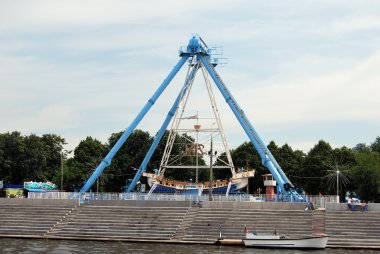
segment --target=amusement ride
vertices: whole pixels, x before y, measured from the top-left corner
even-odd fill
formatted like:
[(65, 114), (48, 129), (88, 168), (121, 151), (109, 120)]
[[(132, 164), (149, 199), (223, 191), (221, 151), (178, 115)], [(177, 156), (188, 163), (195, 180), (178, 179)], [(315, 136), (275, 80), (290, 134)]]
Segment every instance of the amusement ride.
[[(87, 192), (106, 167), (110, 165), (113, 158), (121, 147), (183, 66), (188, 62), (188, 67), (185, 81), (161, 126), (127, 190), (128, 193), (133, 191), (142, 176), (147, 177), (150, 187), (149, 195), (155, 192), (165, 192), (181, 194), (201, 195), (205, 193), (222, 194), (228, 195), (247, 186), (249, 177), (254, 177), (255, 170), (236, 170), (233, 163), (226, 139), (211, 83), (212, 80), (232, 111), (234, 115), (257, 151), (261, 158), (261, 163), (269, 170), (277, 184), (277, 197), (281, 196), (281, 200), (305, 201), (304, 197), (299, 189), (292, 184), (260, 137), (251, 123), (215, 69), (218, 63), (218, 59), (212, 57), (212, 48), (208, 47), (201, 37), (193, 34), (186, 48), (178, 50), (180, 59), (166, 78), (154, 93), (116, 143), (97, 167), (81, 189), (81, 193)], [(198, 73), (202, 73), (203, 78), (212, 110), (212, 117), (202, 117), (198, 114), (189, 116), (185, 114), (190, 94), (193, 87), (195, 78)], [(159, 168), (152, 173), (147, 172), (147, 166), (154, 152), (170, 124), (169, 133), (163, 156)], [(165, 172), (170, 169), (183, 170), (195, 170), (196, 174), (195, 181), (179, 181), (171, 179), (165, 177)], [(212, 180), (212, 169), (230, 169), (231, 178), (224, 180)], [(172, 149), (178, 135), (186, 140), (180, 153), (175, 154)], [(204, 169), (210, 169), (210, 178), (208, 182), (201, 182), (199, 178), (200, 171)], [(208, 156), (211, 158), (208, 166), (199, 164), (200, 160)], [(222, 158), (215, 153), (220, 151), (226, 155)], [(220, 144), (219, 148), (215, 149), (216, 144)], [(190, 166), (189, 162), (196, 163)]]

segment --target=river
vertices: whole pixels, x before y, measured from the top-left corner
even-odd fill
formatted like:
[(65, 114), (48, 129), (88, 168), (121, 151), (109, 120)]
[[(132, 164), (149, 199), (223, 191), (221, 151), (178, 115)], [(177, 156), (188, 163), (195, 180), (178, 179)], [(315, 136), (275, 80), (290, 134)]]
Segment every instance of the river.
[(313, 250), (309, 251), (297, 250), (278, 250), (256, 249), (247, 249), (243, 247), (215, 246), (211, 245), (167, 244), (141, 243), (122, 242), (102, 241), (84, 241), (62, 240), (27, 239), (0, 238), (0, 253), (21, 253), (25, 254), (36, 253), (52, 253), (56, 254), (87, 253), (107, 253), (154, 254), (161, 254), (173, 253), (177, 254), (200, 253), (206, 254), (210, 253), (227, 254), (231, 253), (262, 254), (275, 254), (279, 253), (284, 254), (303, 254), (311, 252), (314, 254), (333, 254), (380, 253), (378, 250), (359, 250), (337, 249)]

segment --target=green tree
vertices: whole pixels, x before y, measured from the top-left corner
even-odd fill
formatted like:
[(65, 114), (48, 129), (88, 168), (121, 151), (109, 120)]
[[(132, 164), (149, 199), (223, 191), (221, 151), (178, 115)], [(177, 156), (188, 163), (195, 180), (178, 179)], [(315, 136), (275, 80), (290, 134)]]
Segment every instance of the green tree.
[(300, 177), (303, 181), (303, 187), (305, 191), (309, 194), (316, 195), (321, 192), (321, 193), (325, 193), (325, 183), (324, 178), (327, 174), (329, 168), (328, 164), (333, 156), (333, 150), (330, 144), (322, 140), (320, 140), (309, 152), (302, 162), (302, 168), (301, 172)]
[(0, 176), (4, 181), (6, 183), (22, 184), (25, 178), (27, 171), (25, 165), (25, 146), (24, 139), (20, 132), (16, 132), (1, 134), (0, 137), (0, 152), (1, 156), (0, 163)]
[[(109, 184), (108, 189), (109, 191), (118, 192), (122, 191), (123, 187), (125, 187), (128, 179), (132, 179), (136, 173), (135, 169), (140, 166), (149, 148), (153, 141), (153, 139), (148, 132), (146, 132), (137, 129), (132, 133), (120, 149), (113, 159), (112, 163), (105, 173), (109, 175)], [(118, 133), (113, 133), (109, 139), (108, 143), (108, 147), (111, 148), (115, 145), (123, 133), (122, 131)]]
[(231, 154), (234, 164), (237, 169), (242, 168), (255, 169), (255, 177), (249, 179), (250, 192), (256, 192), (260, 188), (263, 194), (263, 182), (262, 175), (268, 173), (268, 171), (261, 163), (261, 159), (258, 153), (253, 146), (252, 142), (245, 142), (233, 150)]
[(367, 152), (371, 151), (371, 147), (366, 145), (365, 143), (361, 143), (357, 144), (353, 149), (353, 152)]
[(302, 161), (305, 156), (305, 155), (302, 151), (298, 150), (294, 151), (293, 150), (288, 144), (284, 144), (283, 146), (278, 149), (278, 153), (275, 157), (277, 161), (288, 178), (295, 186), (303, 188), (303, 182), (300, 178), (296, 177), (299, 176), (301, 172), (301, 169)]
[(380, 136), (378, 136), (375, 140), (370, 146), (371, 150), (374, 152), (376, 152), (380, 154)]
[[(107, 146), (102, 144), (99, 140), (88, 137), (86, 139), (81, 141), (75, 149), (73, 158), (68, 160), (64, 169), (64, 185), (66, 190), (71, 191), (75, 190), (79, 190), (92, 174), (96, 168), (100, 163), (102, 159), (105, 155), (107, 150)], [(100, 178), (102, 184), (100, 186), (102, 191), (105, 190), (107, 179), (103, 174)], [(92, 189), (94, 190), (94, 185)]]
[(356, 163), (352, 149), (346, 147), (342, 147), (333, 149), (331, 156), (327, 157), (323, 162), (323, 166), (325, 166), (323, 179), (321, 177), (321, 181), (323, 189), (321, 190), (324, 194), (331, 195), (340, 195), (340, 200), (344, 200), (345, 196), (345, 193), (353, 188), (351, 180), (350, 171), (349, 172), (350, 167)]
[(380, 154), (376, 152), (371, 152), (366, 151), (355, 153), (357, 164), (351, 168), (352, 179), (355, 187), (354, 191), (364, 200), (375, 202), (380, 202)]
[[(227, 179), (227, 180), (231, 178), (232, 176), (231, 170), (227, 168), (223, 168), (219, 169), (213, 170), (213, 178), (216, 179)], [(227, 162), (227, 156), (225, 152), (224, 152), (218, 156), (218, 160), (213, 164), (216, 165), (226, 165), (222, 162), (223, 161)], [(220, 161), (221, 159), (222, 161)]]
[(42, 179), (40, 178), (41, 181), (52, 181), (52, 180), (57, 174), (60, 175), (61, 153), (63, 149), (63, 145), (66, 144), (65, 139), (55, 134), (44, 134), (41, 139), (44, 145), (44, 149), (46, 158), (46, 164), (43, 168), (43, 172)]
[(34, 134), (27, 136), (22, 136), (20, 132), (0, 134), (0, 177), (7, 183), (21, 184), (25, 181), (51, 181), (58, 172), (60, 167), (60, 154), (65, 143), (64, 139), (54, 134), (46, 134), (40, 137)]
[(44, 171), (48, 166), (48, 155), (47, 150), (45, 144), (41, 138), (33, 134), (24, 138), (25, 148), (25, 173), (24, 178), (33, 181), (48, 181), (46, 180), (52, 181), (52, 179), (47, 179)]
[(166, 130), (162, 138), (158, 144), (156, 149), (155, 150), (147, 167), (147, 172), (155, 172), (152, 170), (156, 169), (159, 169), (161, 160), (162, 159), (165, 148), (169, 133), (170, 132)]
[[(251, 142), (245, 142), (236, 149), (232, 151), (232, 156), (234, 163), (237, 168), (252, 168), (256, 169), (255, 177), (250, 179), (249, 184), (251, 187), (250, 189), (257, 192), (258, 188), (263, 189), (263, 180), (262, 175), (271, 173), (267, 168), (262, 165), (261, 161), (262, 161), (258, 153)], [(298, 175), (300, 171), (300, 165), (304, 154), (300, 151), (294, 151), (287, 143), (281, 147), (277, 146), (273, 140), (268, 144), (268, 148), (271, 152), (283, 170), (289, 177), (289, 174)], [(223, 173), (227, 174), (228, 172)]]

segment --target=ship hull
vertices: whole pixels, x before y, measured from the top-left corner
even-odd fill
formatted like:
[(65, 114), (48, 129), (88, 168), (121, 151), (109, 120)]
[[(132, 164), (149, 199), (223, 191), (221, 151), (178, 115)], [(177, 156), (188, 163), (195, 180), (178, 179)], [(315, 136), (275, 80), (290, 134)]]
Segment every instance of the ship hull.
[[(189, 189), (183, 188), (183, 189), (172, 187), (165, 186), (158, 184), (157, 184), (156, 188), (155, 188), (153, 193), (165, 193), (172, 194), (191, 195), (199, 195), (200, 188), (193, 188)], [(219, 194), (223, 195), (226, 194), (228, 186), (224, 186), (222, 187), (215, 187), (212, 189), (212, 193), (215, 194)], [(236, 185), (232, 183), (229, 193), (232, 193), (236, 191)], [(207, 194), (209, 193), (209, 189), (203, 189), (203, 190), (201, 194)]]
[[(148, 185), (152, 188), (150, 193), (164, 193), (171, 194), (192, 195), (196, 195), (209, 194), (209, 182), (200, 183), (186, 182), (166, 179), (159, 176), (153, 173), (148, 173), (144, 172), (142, 176), (147, 177)], [(254, 176), (254, 171), (249, 171), (245, 172), (240, 172), (234, 175), (230, 181), (224, 180), (217, 180), (212, 182), (212, 194), (226, 195), (235, 193), (241, 189), (247, 186), (248, 182), (248, 178)]]

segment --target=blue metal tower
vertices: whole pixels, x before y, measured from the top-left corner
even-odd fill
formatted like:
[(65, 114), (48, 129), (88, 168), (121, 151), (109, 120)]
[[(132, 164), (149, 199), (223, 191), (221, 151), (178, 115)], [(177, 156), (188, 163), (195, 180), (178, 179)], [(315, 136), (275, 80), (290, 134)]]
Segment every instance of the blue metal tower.
[(250, 140), (259, 154), (263, 165), (267, 167), (277, 182), (277, 194), (283, 196), (285, 200), (304, 201), (304, 197), (299, 193), (287, 177), (280, 166), (262, 140), (240, 106), (238, 104), (216, 71), (210, 55), (210, 50), (204, 42), (199, 36), (194, 35), (190, 40), (188, 45), (185, 50), (179, 50), (180, 60), (139, 113), (131, 124), (126, 130), (118, 141), (102, 161), (80, 191), (81, 193), (87, 192), (105, 168), (110, 165), (112, 159), (126, 140), (153, 105), (186, 61), (190, 58), (190, 62), (191, 70), (184, 84), (161, 127), (155, 137), (154, 141), (146, 155), (127, 191), (128, 192), (132, 191), (135, 187), (142, 173), (146, 171), (146, 167), (153, 153), (162, 137), (190, 83), (191, 83), (201, 65), (204, 66), (221, 93)]

